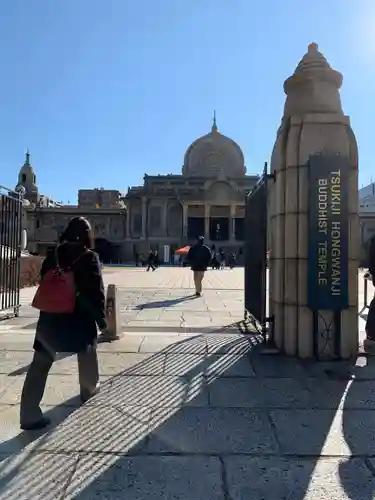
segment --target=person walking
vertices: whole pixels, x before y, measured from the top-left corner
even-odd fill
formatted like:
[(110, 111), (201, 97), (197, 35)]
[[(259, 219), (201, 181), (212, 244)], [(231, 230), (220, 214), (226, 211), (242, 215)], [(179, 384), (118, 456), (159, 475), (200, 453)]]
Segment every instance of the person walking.
[(202, 292), (202, 283), (207, 266), (209, 265), (212, 258), (211, 250), (204, 244), (204, 237), (200, 235), (197, 239), (197, 243), (189, 249), (188, 256), (188, 261), (191, 267), (192, 272), (193, 271), (196, 296), (201, 296)]
[(233, 269), (235, 267), (236, 263), (236, 256), (235, 252), (230, 252), (228, 256), (228, 265), (230, 269)]
[(47, 377), (57, 353), (76, 353), (78, 358), (78, 369), (81, 400), (83, 403), (99, 391), (99, 376), (97, 352), (97, 324), (101, 331), (106, 331), (105, 308), (105, 294), (100, 263), (98, 255), (91, 250), (93, 246), (90, 223), (82, 217), (76, 217), (70, 221), (60, 239), (60, 243), (53, 252), (48, 254), (42, 265), (40, 285), (35, 295), (32, 305), (40, 311), (33, 348), (34, 354), (26, 376), (22, 391), (20, 410), (20, 424), (22, 430), (34, 430), (43, 428), (50, 423), (49, 419), (43, 416), (40, 405), (44, 393)]
[(150, 250), (147, 262), (148, 262), (147, 273), (150, 269), (151, 267), (152, 271), (155, 271), (156, 268), (155, 263), (155, 255), (153, 251), (151, 250)]
[[(367, 349), (373, 351), (375, 346), (375, 297), (373, 297), (370, 303), (365, 327), (366, 337), (364, 344), (365, 350)], [(370, 241), (368, 256), (368, 273), (368, 277), (365, 276), (365, 279), (371, 279), (374, 287), (375, 285), (375, 237), (374, 235)]]

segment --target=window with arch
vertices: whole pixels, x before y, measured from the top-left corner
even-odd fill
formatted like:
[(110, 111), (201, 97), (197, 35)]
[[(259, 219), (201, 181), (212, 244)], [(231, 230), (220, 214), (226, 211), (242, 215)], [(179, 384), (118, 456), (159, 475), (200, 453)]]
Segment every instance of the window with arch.
[(22, 177), (21, 178), (23, 183), (27, 182), (26, 181), (26, 174), (22, 174)]

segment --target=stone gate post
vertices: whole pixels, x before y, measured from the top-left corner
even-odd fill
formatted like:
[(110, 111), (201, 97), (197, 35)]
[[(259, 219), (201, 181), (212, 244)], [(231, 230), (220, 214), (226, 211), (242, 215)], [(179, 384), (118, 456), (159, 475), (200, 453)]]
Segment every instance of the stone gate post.
[[(349, 117), (344, 115), (341, 104), (339, 89), (342, 83), (342, 75), (331, 68), (324, 56), (320, 53), (317, 45), (312, 43), (291, 77), (284, 82), (286, 97), (284, 112), (273, 150), (271, 161), (271, 171), (276, 176), (270, 192), (270, 212), (269, 216), (271, 257), (270, 268), (270, 312), (274, 318), (274, 336), (276, 345), (288, 355), (304, 358), (315, 356), (324, 359), (336, 357), (347, 358), (356, 354), (358, 346), (358, 313), (357, 282), (359, 247), (358, 191), (358, 152), (355, 137), (350, 125)], [(308, 162), (310, 157), (317, 154), (339, 155), (349, 162), (348, 179), (348, 212), (349, 224), (348, 269), (349, 307), (339, 313), (341, 328), (339, 353), (334, 353), (331, 340), (332, 332), (329, 327), (333, 322), (334, 314), (332, 310), (320, 310), (315, 317), (308, 305), (307, 282), (308, 278), (309, 190)], [(317, 331), (313, 331), (318, 317)]]

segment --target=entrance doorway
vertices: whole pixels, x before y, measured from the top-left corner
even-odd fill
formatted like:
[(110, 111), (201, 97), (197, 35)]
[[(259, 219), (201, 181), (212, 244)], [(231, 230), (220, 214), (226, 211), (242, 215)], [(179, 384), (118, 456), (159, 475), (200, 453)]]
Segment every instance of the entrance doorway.
[(188, 220), (188, 237), (189, 241), (194, 240), (199, 236), (204, 236), (205, 228), (204, 218), (200, 217), (189, 217)]
[(107, 264), (112, 263), (117, 263), (118, 257), (116, 249), (116, 246), (115, 246), (105, 238), (96, 238), (95, 241), (95, 246), (94, 250), (98, 253), (100, 261)]
[(229, 241), (229, 219), (225, 217), (216, 217), (210, 219), (210, 241)]

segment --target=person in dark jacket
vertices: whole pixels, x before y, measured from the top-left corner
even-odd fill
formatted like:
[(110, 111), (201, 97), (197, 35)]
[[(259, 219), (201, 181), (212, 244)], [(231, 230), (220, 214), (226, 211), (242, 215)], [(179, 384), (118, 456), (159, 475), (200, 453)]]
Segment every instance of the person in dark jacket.
[[(364, 346), (366, 351), (370, 347), (372, 351), (373, 349), (375, 341), (375, 298), (373, 298), (370, 304), (365, 327), (366, 334), (366, 338)], [(375, 286), (375, 236), (373, 236), (370, 242), (368, 256), (369, 274), (368, 278), (366, 276), (365, 279), (370, 279), (370, 275), (372, 280), (373, 286)], [(371, 346), (366, 345), (366, 341), (370, 341)]]
[(194, 281), (196, 293), (196, 296), (201, 296), (202, 290), (202, 282), (206, 270), (211, 261), (212, 255), (210, 250), (204, 243), (204, 236), (198, 237), (196, 245), (190, 248), (189, 252), (187, 257), (194, 275)]
[(147, 259), (148, 264), (147, 271), (151, 270), (149, 269), (151, 268), (154, 272), (156, 268), (155, 263), (155, 255), (153, 251), (151, 249), (148, 256), (148, 261)]
[(72, 268), (77, 294), (75, 309), (73, 313), (54, 313), (40, 312), (34, 343), (34, 355), (26, 376), (21, 396), (20, 423), (23, 430), (41, 429), (49, 424), (49, 420), (43, 416), (40, 407), (48, 374), (55, 359), (56, 353), (76, 353), (78, 358), (79, 383), (82, 403), (99, 391), (99, 381), (98, 362), (96, 349), (97, 341), (97, 324), (100, 330), (105, 331), (106, 327), (105, 312), (105, 294), (100, 262), (97, 254), (91, 250), (92, 246), (91, 228), (89, 222), (80, 216), (71, 220), (61, 238), (61, 243), (56, 250), (48, 255), (42, 264), (41, 275), (42, 280), (46, 273), (58, 265), (63, 269)]

